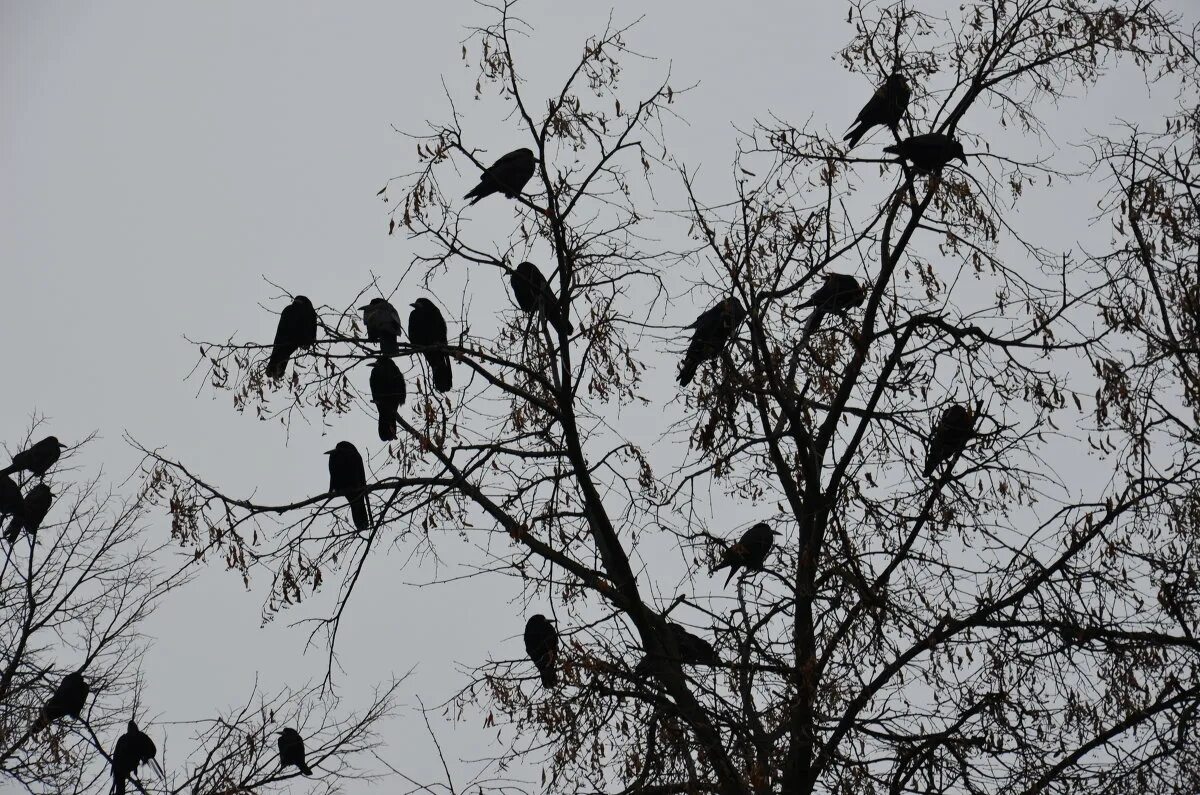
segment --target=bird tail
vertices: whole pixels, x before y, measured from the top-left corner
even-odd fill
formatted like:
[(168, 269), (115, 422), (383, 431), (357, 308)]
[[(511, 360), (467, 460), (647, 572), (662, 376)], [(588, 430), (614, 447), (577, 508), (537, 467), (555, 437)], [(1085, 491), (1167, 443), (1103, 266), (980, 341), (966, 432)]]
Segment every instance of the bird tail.
[(434, 386), (440, 392), (448, 392), (452, 387), (452, 371), (449, 357), (446, 353), (430, 352), (425, 355), (432, 371)]
[(283, 378), (290, 355), (289, 351), (277, 349), (273, 349), (271, 356), (266, 368), (265, 373), (270, 379), (279, 379)]
[(464, 199), (471, 199), (470, 204), (472, 206), (478, 202), (487, 195), (484, 191), (484, 186), (482, 183), (474, 188), (463, 197)]
[(397, 423), (394, 411), (389, 408), (380, 408), (378, 429), (379, 435), (381, 441), (394, 441), (397, 437)]
[(365, 492), (348, 497), (348, 501), (350, 505), (353, 522), (356, 528), (360, 531), (366, 531), (370, 529), (370, 516)]
[(400, 355), (400, 349), (398, 339), (394, 337), (383, 337), (380, 343), (380, 352), (382, 356), (392, 357)]
[(723, 586), (723, 588), (728, 587), (732, 579), (737, 572), (738, 568), (736, 565), (730, 565), (729, 573)]
[(933, 473), (938, 463), (936, 459), (932, 454), (927, 455), (926, 461), (923, 472), (924, 477), (929, 478)]
[(678, 381), (681, 386), (688, 386), (694, 378), (699, 362), (690, 355), (685, 357), (678, 377)]
[(111, 789), (111, 795), (125, 795), (125, 775), (120, 775), (114, 772), (114, 782)]
[(300, 761), (296, 763), (299, 771), (302, 775), (311, 777), (313, 773), (312, 769), (303, 761)]
[(32, 734), (36, 734), (46, 729), (50, 726), (51, 720), (44, 706), (39, 712), (38, 717), (33, 724), (30, 730)]
[(893, 144), (884, 148), (883, 151), (884, 153), (893, 154), (899, 156), (901, 155), (900, 149), (898, 144)]
[(801, 346), (817, 331), (826, 312), (818, 306), (813, 311), (805, 325), (801, 340)]
[(860, 123), (845, 135), (843, 140), (847, 141), (847, 150), (853, 149), (869, 129), (869, 125), (865, 123)]
[(5, 534), (5, 538), (10, 545), (15, 544), (24, 525), (23, 517), (17, 515), (12, 519)]
[(540, 672), (542, 684), (548, 688), (556, 687), (558, 683), (558, 678), (557, 671), (552, 667), (548, 667)]

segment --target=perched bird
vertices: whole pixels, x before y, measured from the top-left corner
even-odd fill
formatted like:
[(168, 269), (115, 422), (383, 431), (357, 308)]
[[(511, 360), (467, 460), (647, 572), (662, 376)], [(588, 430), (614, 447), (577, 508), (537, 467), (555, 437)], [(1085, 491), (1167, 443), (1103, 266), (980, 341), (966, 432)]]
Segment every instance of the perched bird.
[(558, 331), (570, 334), (573, 330), (572, 325), (563, 313), (559, 302), (546, 278), (536, 266), (529, 262), (522, 262), (510, 273), (510, 283), (514, 297), (520, 309), (530, 314), (541, 312)]
[(495, 193), (502, 193), (506, 198), (513, 199), (520, 195), (524, 187), (533, 176), (537, 159), (529, 148), (521, 148), (504, 155), (483, 172), (479, 184), (463, 197), (471, 200), (472, 205), (484, 198)]
[(745, 317), (745, 311), (739, 300), (734, 296), (723, 300), (713, 307), (703, 313), (687, 328), (695, 329), (684, 359), (678, 379), (681, 386), (687, 386), (692, 380), (698, 367), (702, 362), (719, 356), (737, 327)]
[(400, 406), (406, 401), (406, 386), (403, 375), (392, 359), (382, 357), (371, 363), (370, 388), (373, 402), (377, 405), (379, 417), (378, 427), (380, 440), (390, 441), (397, 439), (397, 426), (396, 415)]
[(21, 511), (15, 515), (10, 523), (5, 536), (7, 541), (11, 544), (15, 543), (23, 529), (31, 534), (36, 533), (49, 510), (53, 500), (53, 495), (49, 487), (43, 482), (39, 482), (31, 488), (24, 498)]
[(127, 732), (118, 739), (111, 755), (111, 767), (114, 780), (112, 791), (113, 795), (124, 795), (127, 780), (135, 773), (140, 765), (150, 763), (155, 764), (153, 760), (157, 752), (156, 746), (149, 736), (140, 731), (135, 721), (129, 720)]
[(15, 516), (21, 513), (24, 503), (20, 488), (8, 475), (0, 475), (0, 516)]
[(283, 309), (280, 315), (270, 357), (266, 369), (266, 375), (273, 379), (279, 379), (284, 376), (288, 360), (298, 349), (311, 347), (315, 343), (317, 334), (317, 315), (311, 302), (306, 296), (296, 295), (290, 304)]
[(911, 93), (909, 85), (903, 74), (897, 72), (890, 75), (875, 91), (871, 98), (862, 108), (844, 139), (848, 142), (847, 149), (852, 149), (873, 126), (882, 125), (896, 131), (907, 109)]
[(67, 446), (63, 444), (54, 436), (49, 436), (37, 442), (29, 448), (14, 455), (11, 464), (0, 472), (5, 475), (22, 470), (28, 470), (40, 478), (44, 477), (46, 473), (60, 457), (61, 450)]
[(910, 161), (914, 169), (920, 173), (929, 174), (937, 172), (953, 159), (958, 159), (965, 163), (966, 159), (964, 150), (960, 142), (950, 136), (940, 133), (928, 133), (909, 138), (887, 147), (883, 151), (897, 156), (901, 159)]
[[(714, 649), (709, 642), (687, 631), (684, 627), (672, 622), (667, 622), (667, 629), (674, 641), (679, 653), (678, 662), (682, 665), (707, 665), (712, 666), (718, 664), (718, 658)], [(654, 661), (651, 655), (647, 655), (635, 668), (635, 675), (644, 676), (654, 669)]]
[(39, 711), (39, 716), (33, 727), (34, 733), (48, 728), (51, 723), (61, 718), (68, 716), (79, 719), (87, 697), (90, 692), (89, 686), (82, 676), (82, 671), (76, 671), (66, 675), (51, 696)]
[(761, 571), (773, 546), (773, 539), (777, 534), (767, 523), (761, 522), (745, 531), (739, 540), (726, 549), (717, 565), (712, 570), (712, 574), (728, 566), (730, 570), (724, 585), (727, 587), (739, 568)]
[(442, 393), (452, 389), (452, 374), (449, 356), (444, 350), (437, 350), (447, 345), (447, 327), (444, 319), (437, 307), (429, 299), (420, 298), (412, 304), (408, 329), (410, 341), (414, 347), (423, 348), (423, 354), (431, 369), (435, 388)]
[(294, 729), (289, 727), (282, 730), (278, 739), (278, 745), (281, 769), (293, 765), (297, 767), (303, 776), (312, 776), (312, 769), (306, 764), (304, 741), (300, 734)]
[(944, 411), (930, 439), (923, 476), (929, 477), (942, 462), (953, 458), (964, 450), (973, 433), (974, 417), (971, 409), (955, 403)]
[(398, 339), (402, 332), (402, 324), (399, 314), (392, 304), (385, 299), (377, 297), (373, 299), (365, 306), (359, 308), (362, 312), (369, 342), (380, 342), (380, 355), (385, 356), (394, 356), (400, 353)]
[(558, 634), (553, 624), (541, 614), (535, 614), (527, 622), (524, 632), (524, 642), (527, 653), (539, 672), (543, 685), (548, 688), (556, 686), (559, 680), (556, 672), (559, 641)]
[(345, 496), (350, 507), (354, 525), (360, 531), (367, 531), (370, 526), (370, 518), (366, 493), (366, 478), (363, 460), (355, 445), (347, 441), (341, 441), (331, 450), (324, 453), (329, 456), (330, 492), (339, 495)]
[(803, 334), (802, 341), (806, 339), (817, 330), (826, 314), (833, 313), (844, 316), (847, 311), (862, 304), (867, 294), (866, 284), (860, 284), (855, 277), (847, 274), (827, 273), (821, 287), (799, 307), (814, 307), (813, 312), (806, 324)]

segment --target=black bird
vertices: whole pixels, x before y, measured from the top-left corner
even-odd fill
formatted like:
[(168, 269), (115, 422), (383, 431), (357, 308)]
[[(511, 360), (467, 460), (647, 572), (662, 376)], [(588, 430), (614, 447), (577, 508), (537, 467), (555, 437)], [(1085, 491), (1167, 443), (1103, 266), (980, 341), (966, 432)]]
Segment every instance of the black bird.
[[(718, 658), (714, 649), (709, 642), (687, 631), (684, 627), (672, 622), (667, 622), (667, 629), (670, 633), (678, 649), (679, 655), (678, 661), (682, 665), (706, 665), (713, 666), (718, 664)], [(635, 667), (635, 674), (643, 676), (653, 670), (654, 664), (652, 657), (648, 655)]]
[(442, 393), (452, 389), (452, 374), (449, 356), (444, 350), (436, 350), (447, 346), (447, 327), (444, 319), (437, 307), (429, 299), (421, 298), (411, 304), (412, 308), (409, 318), (408, 332), (411, 344), (417, 348), (423, 348), (423, 354), (431, 369), (435, 388)]
[(284, 377), (288, 360), (298, 349), (311, 347), (315, 343), (317, 335), (317, 315), (311, 302), (306, 296), (296, 295), (290, 304), (283, 309), (280, 315), (270, 357), (266, 369), (266, 375), (274, 380)]
[(300, 734), (294, 729), (289, 727), (282, 730), (278, 739), (278, 745), (281, 769), (292, 765), (296, 766), (301, 774), (305, 776), (312, 776), (312, 769), (306, 764), (304, 741)]
[(520, 195), (524, 187), (533, 176), (537, 159), (529, 148), (521, 148), (504, 155), (483, 172), (479, 184), (463, 197), (471, 200), (472, 205), (484, 198), (495, 193), (501, 193), (508, 198), (513, 199)]
[(739, 300), (734, 296), (723, 300), (713, 307), (703, 313), (687, 328), (695, 329), (684, 359), (678, 379), (681, 386), (687, 386), (692, 380), (698, 367), (702, 362), (719, 356), (737, 327), (745, 317), (745, 311)]
[(79, 719), (90, 689), (80, 670), (66, 675), (50, 698), (40, 709), (39, 716), (33, 727), (34, 733), (48, 728), (51, 723), (61, 718), (68, 716)]
[(844, 139), (848, 144), (847, 149), (852, 149), (871, 128), (878, 125), (883, 125), (894, 131), (898, 129), (899, 124), (907, 109), (911, 93), (908, 83), (903, 74), (897, 72), (887, 77), (883, 84), (878, 87), (871, 98), (861, 110)]
[(156, 746), (149, 736), (140, 731), (136, 723), (131, 719), (128, 724), (127, 732), (118, 739), (111, 755), (111, 767), (114, 780), (112, 791), (113, 795), (124, 795), (127, 780), (135, 773), (141, 764), (152, 763), (157, 751)]
[(360, 531), (367, 531), (371, 525), (366, 493), (366, 478), (363, 460), (355, 445), (347, 441), (341, 441), (331, 450), (324, 453), (329, 456), (330, 492), (339, 495), (345, 496), (350, 507), (354, 525)]
[(520, 309), (530, 314), (541, 312), (558, 331), (570, 334), (573, 330), (573, 326), (563, 313), (559, 302), (546, 278), (535, 265), (529, 262), (522, 262), (510, 273), (510, 283), (514, 297)]
[(974, 416), (970, 409), (958, 404), (953, 404), (944, 411), (930, 439), (923, 476), (930, 477), (941, 463), (958, 455), (963, 451), (973, 434)]
[(11, 465), (0, 471), (1, 475), (23, 470), (28, 470), (40, 478), (44, 477), (46, 473), (60, 457), (61, 450), (66, 447), (54, 436), (49, 436), (37, 442), (29, 448), (14, 455)]
[(384, 356), (394, 356), (400, 353), (398, 339), (402, 332), (402, 324), (399, 314), (392, 304), (385, 299), (377, 297), (373, 299), (365, 306), (359, 308), (362, 312), (369, 342), (380, 342), (380, 353)]
[(818, 329), (826, 314), (833, 313), (844, 316), (847, 311), (862, 304), (867, 294), (866, 284), (860, 284), (855, 277), (846, 274), (828, 273), (821, 287), (799, 307), (815, 307), (806, 325), (801, 339), (805, 340)]
[(24, 501), (19, 486), (7, 475), (0, 475), (0, 516), (18, 516), (23, 509)]
[(49, 487), (44, 482), (40, 482), (31, 488), (24, 498), (21, 511), (15, 515), (10, 523), (5, 536), (7, 541), (11, 544), (15, 543), (22, 530), (35, 534), (50, 509), (53, 499), (53, 495)]
[(739, 541), (726, 548), (719, 563), (712, 569), (712, 573), (729, 566), (730, 570), (724, 585), (727, 586), (739, 568), (761, 571), (772, 548), (774, 536), (778, 534), (767, 524), (761, 521), (744, 532)]
[(539, 672), (543, 685), (548, 688), (558, 684), (557, 667), (559, 636), (553, 624), (541, 614), (535, 614), (528, 620), (524, 632), (524, 642), (527, 653)]
[(396, 415), (400, 406), (406, 401), (406, 384), (402, 373), (391, 358), (382, 357), (371, 363), (370, 388), (373, 402), (377, 405), (379, 417), (378, 427), (380, 440), (390, 441), (397, 439), (397, 426)]
[(965, 163), (966, 159), (964, 150), (961, 143), (952, 137), (941, 133), (928, 133), (909, 138), (885, 148), (884, 152), (897, 155), (900, 159), (910, 161), (917, 172), (925, 174), (931, 174), (938, 171), (954, 159), (958, 159)]

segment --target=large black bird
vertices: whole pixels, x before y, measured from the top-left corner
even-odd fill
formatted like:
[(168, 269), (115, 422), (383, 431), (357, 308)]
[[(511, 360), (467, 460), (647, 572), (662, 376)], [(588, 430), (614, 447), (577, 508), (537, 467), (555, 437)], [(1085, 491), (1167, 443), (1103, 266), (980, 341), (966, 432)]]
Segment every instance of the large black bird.
[(305, 776), (312, 776), (312, 770), (306, 763), (304, 742), (302, 736), (294, 729), (289, 727), (282, 730), (278, 739), (278, 746), (281, 769), (292, 765), (296, 766), (301, 774)]
[(541, 312), (558, 331), (570, 334), (573, 330), (573, 326), (563, 313), (559, 302), (546, 278), (536, 266), (527, 261), (519, 264), (510, 274), (510, 283), (514, 297), (520, 309), (530, 314)]
[(495, 193), (501, 193), (508, 198), (513, 199), (520, 195), (524, 187), (533, 176), (537, 161), (531, 149), (521, 148), (504, 155), (483, 172), (479, 184), (463, 197), (471, 200), (472, 205), (484, 198)]
[(345, 496), (350, 507), (354, 525), (360, 531), (367, 531), (371, 525), (366, 492), (366, 478), (363, 460), (355, 445), (347, 441), (341, 441), (331, 450), (325, 453), (329, 456), (330, 492), (339, 495)]
[(889, 76), (876, 90), (871, 98), (860, 111), (849, 131), (844, 137), (848, 144), (847, 148), (851, 150), (871, 128), (878, 125), (883, 125), (894, 131), (898, 129), (899, 124), (907, 109), (911, 93), (909, 85), (903, 74), (897, 72)]
[(435, 388), (442, 393), (452, 389), (452, 373), (449, 355), (443, 350), (438, 350), (447, 346), (447, 328), (445, 320), (438, 309), (429, 299), (419, 298), (413, 304), (409, 319), (408, 331), (411, 344), (417, 348), (424, 348), (422, 352), (431, 369)]
[(19, 486), (7, 475), (0, 475), (0, 516), (18, 516), (23, 509), (24, 502)]
[(958, 159), (965, 163), (966, 157), (962, 144), (953, 137), (940, 133), (928, 133), (909, 138), (885, 148), (884, 152), (897, 155), (900, 159), (910, 161), (917, 172), (925, 174), (934, 174), (954, 159)]
[(60, 683), (53, 694), (40, 709), (38, 718), (33, 727), (34, 733), (48, 728), (51, 723), (61, 718), (68, 716), (79, 719), (91, 688), (84, 679), (81, 670), (67, 674)]
[(941, 463), (958, 455), (963, 451), (973, 434), (974, 424), (974, 416), (970, 409), (959, 404), (953, 404), (944, 411), (934, 431), (929, 443), (923, 476), (930, 477)]
[(23, 529), (32, 535), (36, 533), (49, 510), (53, 500), (53, 495), (49, 487), (44, 482), (40, 482), (31, 488), (24, 498), (21, 511), (15, 515), (10, 523), (5, 536), (8, 543), (14, 544)]
[(371, 363), (370, 388), (373, 402), (376, 404), (379, 416), (378, 429), (381, 441), (390, 441), (397, 439), (397, 423), (396, 416), (399, 408), (406, 400), (406, 384), (402, 373), (391, 358), (382, 357)]
[[(678, 661), (682, 665), (707, 665), (712, 666), (718, 664), (718, 658), (714, 649), (709, 642), (691, 633), (681, 626), (672, 622), (667, 622), (667, 628), (675, 642), (679, 653)], [(653, 670), (654, 662), (651, 656), (647, 655), (635, 668), (635, 674), (642, 676)]]
[(725, 549), (719, 562), (713, 569), (712, 574), (728, 566), (730, 570), (724, 585), (726, 587), (740, 568), (761, 571), (772, 548), (776, 534), (767, 523), (761, 522), (745, 531), (738, 541)]
[(114, 780), (112, 791), (113, 795), (124, 795), (127, 781), (142, 764), (152, 763), (157, 752), (156, 746), (149, 736), (140, 731), (135, 721), (129, 720), (127, 732), (118, 739), (111, 755), (111, 767)]
[(548, 688), (556, 686), (558, 682), (557, 667), (559, 636), (553, 624), (543, 614), (535, 614), (527, 622), (524, 632), (524, 642), (527, 653), (539, 672), (543, 685)]
[(713, 307), (703, 313), (687, 328), (695, 329), (683, 362), (678, 379), (681, 386), (687, 386), (692, 380), (698, 367), (702, 362), (719, 356), (737, 327), (745, 317), (745, 311), (739, 300), (734, 296), (723, 300)]
[(803, 334), (805, 340), (815, 332), (826, 315), (832, 313), (844, 316), (847, 311), (862, 304), (867, 294), (866, 285), (858, 282), (856, 278), (847, 274), (827, 273), (821, 287), (799, 307), (814, 307), (813, 312), (806, 324)]
[(311, 347), (316, 342), (317, 332), (317, 315), (310, 299), (302, 295), (297, 295), (290, 304), (283, 309), (280, 315), (270, 357), (266, 369), (266, 375), (273, 379), (279, 379), (284, 376), (289, 359), (298, 349)]
[(44, 477), (46, 473), (60, 457), (61, 450), (67, 446), (63, 444), (54, 436), (49, 436), (37, 442), (29, 448), (14, 455), (11, 464), (0, 472), (5, 475), (16, 471), (27, 470), (40, 478)]
[(385, 299), (376, 297), (365, 306), (358, 308), (362, 311), (367, 333), (368, 341), (380, 343), (380, 354), (384, 356), (393, 356), (398, 355), (400, 351), (398, 339), (402, 332), (402, 324), (400, 316), (394, 306)]

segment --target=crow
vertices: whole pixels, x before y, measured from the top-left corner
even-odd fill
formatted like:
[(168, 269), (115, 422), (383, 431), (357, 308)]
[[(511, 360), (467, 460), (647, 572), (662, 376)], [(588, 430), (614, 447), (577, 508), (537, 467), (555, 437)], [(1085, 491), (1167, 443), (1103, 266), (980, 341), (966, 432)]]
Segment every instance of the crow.
[(928, 478), (941, 463), (958, 455), (963, 451), (973, 434), (974, 418), (972, 411), (968, 408), (958, 404), (953, 404), (944, 411), (929, 442), (927, 457), (923, 474)]
[(520, 195), (524, 187), (533, 176), (537, 159), (529, 148), (520, 148), (501, 157), (491, 166), (483, 171), (479, 184), (463, 197), (471, 200), (472, 205), (484, 198), (495, 193), (501, 193), (511, 200)]
[(541, 312), (559, 332), (572, 333), (574, 328), (563, 312), (559, 302), (547, 280), (537, 267), (529, 262), (522, 262), (510, 274), (510, 283), (514, 297), (520, 309), (531, 314)]
[(798, 308), (814, 307), (813, 312), (805, 326), (802, 342), (814, 333), (827, 313), (834, 313), (844, 316), (847, 311), (862, 304), (867, 294), (867, 285), (859, 283), (855, 277), (846, 274), (828, 273), (821, 287)]
[(158, 766), (153, 761), (157, 751), (156, 746), (149, 736), (140, 731), (135, 721), (129, 720), (127, 732), (118, 739), (111, 755), (111, 766), (114, 783), (111, 791), (113, 795), (124, 795), (127, 780), (135, 773), (140, 765), (149, 763)]
[(729, 297), (701, 314), (688, 328), (694, 331), (679, 374), (678, 380), (681, 386), (687, 386), (692, 380), (698, 367), (702, 362), (719, 356), (737, 327), (745, 317), (745, 310), (737, 297)]
[(29, 448), (14, 455), (11, 464), (0, 472), (4, 475), (23, 470), (28, 470), (40, 478), (44, 477), (47, 472), (59, 458), (62, 449), (66, 447), (54, 436), (49, 436), (37, 442)]
[(0, 476), (0, 516), (18, 516), (23, 509), (24, 502), (19, 486), (6, 474)]
[(442, 393), (452, 389), (452, 374), (449, 356), (445, 351), (437, 349), (447, 346), (447, 327), (444, 319), (437, 307), (429, 299), (420, 298), (412, 304), (408, 329), (410, 341), (414, 347), (423, 348), (423, 354), (431, 369), (435, 388)]
[(333, 449), (325, 452), (329, 457), (330, 486), (329, 491), (334, 494), (345, 496), (350, 507), (354, 525), (360, 532), (370, 529), (370, 517), (366, 493), (366, 478), (363, 460), (355, 445), (347, 441), (341, 441)]
[(399, 314), (392, 304), (385, 299), (377, 297), (373, 299), (365, 306), (359, 308), (362, 312), (369, 342), (380, 342), (380, 355), (385, 356), (393, 356), (398, 355), (400, 351), (398, 339), (402, 332), (402, 324)]
[(304, 741), (300, 734), (294, 729), (289, 727), (282, 730), (278, 739), (278, 745), (281, 769), (292, 765), (296, 766), (301, 774), (305, 776), (312, 776), (312, 769), (306, 764)]
[(909, 138), (885, 148), (884, 152), (894, 154), (902, 160), (909, 160), (917, 173), (932, 174), (939, 171), (953, 159), (958, 159), (965, 163), (966, 157), (961, 143), (952, 137), (941, 133), (928, 133)]
[(739, 540), (724, 551), (720, 560), (710, 573), (713, 573), (728, 566), (730, 570), (723, 587), (727, 587), (739, 568), (759, 571), (763, 569), (766, 559), (773, 546), (773, 539), (777, 534), (767, 523), (761, 522), (745, 531)]
[(50, 508), (53, 500), (53, 495), (50, 489), (43, 481), (32, 487), (24, 498), (21, 511), (14, 516), (7, 530), (5, 537), (9, 544), (14, 544), (23, 530), (35, 535)]
[(52, 722), (67, 716), (79, 719), (87, 697), (90, 692), (89, 686), (82, 676), (82, 671), (76, 671), (66, 675), (47, 702), (41, 707), (38, 718), (33, 727), (33, 732), (39, 732), (49, 727)]
[(847, 150), (852, 149), (871, 128), (878, 125), (883, 125), (894, 131), (898, 129), (899, 124), (907, 109), (911, 93), (908, 83), (903, 74), (897, 72), (889, 76), (876, 90), (871, 98), (861, 110), (843, 140), (848, 141)]
[[(718, 658), (714, 649), (709, 642), (689, 632), (683, 627), (675, 623), (667, 621), (666, 626), (674, 641), (679, 653), (678, 662), (682, 665), (704, 665), (713, 666), (718, 664)], [(639, 676), (643, 676), (651, 672), (654, 667), (654, 658), (650, 655), (646, 655), (635, 668), (634, 673)]]
[(311, 302), (306, 296), (296, 295), (290, 304), (283, 309), (280, 315), (270, 357), (266, 369), (266, 375), (273, 379), (279, 379), (284, 376), (289, 358), (300, 348), (308, 348), (315, 344), (317, 333), (317, 315)]
[(379, 416), (378, 429), (381, 441), (390, 441), (397, 439), (397, 426), (396, 415), (400, 406), (406, 401), (406, 386), (403, 375), (391, 358), (382, 357), (371, 363), (370, 387), (372, 398), (377, 407)]
[(524, 642), (527, 653), (539, 672), (543, 685), (548, 688), (556, 686), (559, 680), (556, 672), (559, 643), (559, 636), (553, 624), (541, 614), (535, 614), (528, 620), (524, 632)]

